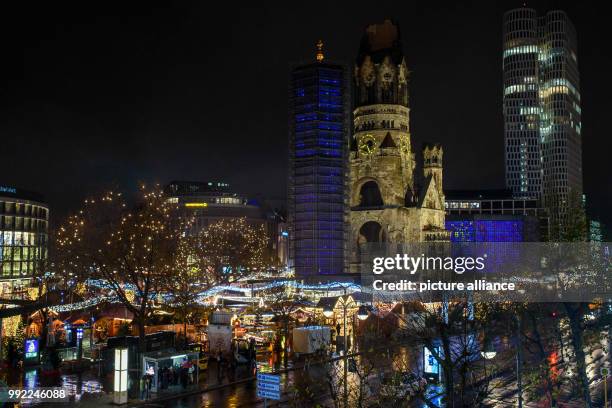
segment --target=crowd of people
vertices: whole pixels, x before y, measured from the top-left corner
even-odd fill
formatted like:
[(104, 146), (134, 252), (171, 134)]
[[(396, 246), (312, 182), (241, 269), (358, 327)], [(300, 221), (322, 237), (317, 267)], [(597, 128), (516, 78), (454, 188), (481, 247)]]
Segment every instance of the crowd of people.
[(190, 361), (185, 358), (180, 366), (173, 365), (160, 368), (156, 374), (154, 368), (150, 366), (141, 378), (140, 383), (141, 399), (145, 400), (150, 398), (154, 376), (157, 375), (157, 390), (166, 390), (173, 386), (180, 386), (184, 389), (191, 385), (197, 384), (198, 378), (198, 365)]

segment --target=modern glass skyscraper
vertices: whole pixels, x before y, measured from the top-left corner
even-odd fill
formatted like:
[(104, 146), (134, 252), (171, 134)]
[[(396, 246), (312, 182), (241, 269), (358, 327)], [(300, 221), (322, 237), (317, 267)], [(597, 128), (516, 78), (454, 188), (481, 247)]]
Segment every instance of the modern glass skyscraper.
[(297, 276), (340, 274), (344, 272), (348, 216), (347, 199), (348, 109), (348, 86), (346, 70), (343, 66), (326, 63), (322, 51), (322, 43), (319, 41), (316, 62), (297, 67), (291, 71), (289, 103), (289, 145), (290, 149), (288, 205), (290, 244), (290, 251)]
[(27, 295), (27, 291), (33, 276), (40, 276), (47, 266), (47, 257), (49, 210), (47, 205), (39, 194), (20, 190), (13, 187), (0, 185), (0, 297), (5, 298), (23, 297)]
[(540, 17), (534, 9), (521, 8), (509, 11), (504, 15), (503, 40), (503, 99), (505, 138), (506, 185), (517, 198), (540, 198), (549, 210), (553, 221), (561, 219), (570, 194), (582, 195), (581, 115), (576, 32), (572, 23), (563, 11), (551, 11)]

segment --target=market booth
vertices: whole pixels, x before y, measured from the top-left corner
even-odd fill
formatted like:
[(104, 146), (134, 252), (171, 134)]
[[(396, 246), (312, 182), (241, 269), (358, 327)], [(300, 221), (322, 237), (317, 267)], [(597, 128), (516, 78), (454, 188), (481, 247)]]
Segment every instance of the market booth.
[(199, 383), (199, 371), (198, 366), (200, 353), (188, 351), (186, 352), (179, 352), (172, 350), (162, 350), (143, 354), (143, 360), (141, 376), (151, 376), (151, 391), (156, 392), (164, 388), (168, 388), (173, 385), (181, 385), (180, 379), (181, 375), (187, 375), (188, 381), (191, 385)]

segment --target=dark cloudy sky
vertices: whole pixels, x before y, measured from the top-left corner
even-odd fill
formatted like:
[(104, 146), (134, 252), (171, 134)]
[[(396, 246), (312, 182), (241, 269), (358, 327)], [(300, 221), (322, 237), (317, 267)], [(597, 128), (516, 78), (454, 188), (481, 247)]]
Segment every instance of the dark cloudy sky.
[[(283, 199), (286, 187), (287, 149), (287, 101), (288, 71), (292, 62), (313, 60), (315, 40), (324, 39), (328, 57), (350, 63), (355, 56), (364, 26), (390, 17), (399, 21), (411, 77), (411, 128), (415, 147), (425, 140), (443, 142), (445, 150), (445, 188), (503, 187), (503, 145), (501, 69), (501, 25), (503, 11), (523, 4), (515, 1), (497, 2), (360, 1), (329, 2), (247, 2), (244, 8), (233, 2), (179, 2), (174, 6), (120, 2), (50, 2), (0, 6), (0, 28), (2, 35), (0, 98), (0, 183), (44, 193), (56, 214), (62, 215), (78, 207), (80, 199), (114, 184), (131, 191), (140, 182), (166, 182), (173, 179), (229, 181), (237, 191)], [(527, 3), (542, 10), (557, 8), (565, 9), (578, 28), (582, 97), (585, 188), (592, 212), (612, 225), (609, 208), (611, 202), (609, 109), (612, 92), (608, 13), (602, 13), (597, 3), (549, 1)]]

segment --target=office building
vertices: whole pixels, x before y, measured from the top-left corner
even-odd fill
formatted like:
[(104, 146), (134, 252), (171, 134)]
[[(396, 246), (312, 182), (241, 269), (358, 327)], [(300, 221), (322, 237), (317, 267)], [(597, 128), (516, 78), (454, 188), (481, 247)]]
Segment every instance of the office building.
[(183, 181), (172, 181), (164, 189), (165, 194), (171, 202), (177, 204), (182, 215), (188, 217), (192, 220), (191, 234), (196, 234), (202, 231), (209, 225), (222, 220), (229, 220), (241, 218), (245, 218), (248, 224), (258, 227), (263, 225), (268, 239), (268, 249), (273, 262), (281, 266), (286, 265), (287, 259), (287, 230), (285, 217), (279, 212), (255, 200), (249, 200), (245, 196), (231, 191), (230, 185), (226, 182), (214, 181), (205, 182)]
[(183, 212), (193, 216), (193, 228), (198, 231), (219, 220), (226, 219), (245, 218), (250, 224), (261, 224), (263, 218), (260, 206), (255, 201), (250, 201), (244, 196), (230, 191), (230, 187), (228, 183), (215, 181), (211, 182), (173, 181), (165, 187), (164, 192), (168, 199), (179, 205)]
[(6, 298), (25, 297), (33, 276), (41, 276), (45, 271), (47, 256), (49, 209), (40, 194), (21, 190), (13, 187), (0, 185), (0, 298)]
[(349, 119), (348, 114), (348, 98), (349, 92), (346, 67), (327, 61), (323, 52), (323, 45), (319, 40), (315, 60), (292, 69), (290, 77), (289, 106), (289, 154), (288, 209), (290, 256), (296, 276), (303, 277), (318, 275), (337, 275), (345, 272), (345, 264), (348, 214), (347, 203), (347, 167)]
[(450, 242), (535, 242), (547, 240), (549, 235), (549, 218), (546, 210), (540, 206), (538, 200), (513, 197), (512, 190), (449, 190), (445, 191), (446, 229), (450, 231)]
[(570, 194), (580, 198), (582, 191), (581, 113), (576, 31), (571, 21), (563, 11), (550, 11), (540, 17), (534, 9), (520, 8), (505, 12), (503, 26), (503, 105), (505, 140), (506, 185), (516, 198), (542, 199), (543, 206), (549, 209), (552, 223), (562, 222)]

